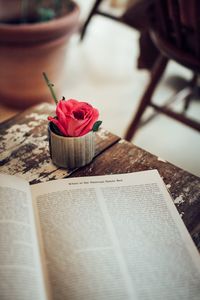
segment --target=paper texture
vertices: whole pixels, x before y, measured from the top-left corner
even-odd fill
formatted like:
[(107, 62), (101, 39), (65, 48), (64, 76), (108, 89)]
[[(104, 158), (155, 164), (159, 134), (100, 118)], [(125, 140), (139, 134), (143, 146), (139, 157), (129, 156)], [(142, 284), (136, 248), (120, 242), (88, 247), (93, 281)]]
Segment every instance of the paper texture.
[(77, 300), (106, 300), (110, 299), (121, 300), (127, 299), (136, 300), (154, 300), (158, 299), (173, 300), (199, 300), (200, 294), (200, 260), (199, 255), (157, 171), (146, 171), (137, 173), (117, 175), (89, 177), (59, 180), (32, 186), (33, 200), (37, 202), (47, 259), (50, 282), (53, 294), (53, 299), (58, 300), (64, 299)]
[(43, 280), (40, 263), (39, 250), (37, 242), (32, 206), (32, 202), (30, 196), (30, 191), (29, 184), (23, 180), (13, 176), (3, 175), (0, 174), (0, 300), (42, 300), (46, 299), (43, 287)]

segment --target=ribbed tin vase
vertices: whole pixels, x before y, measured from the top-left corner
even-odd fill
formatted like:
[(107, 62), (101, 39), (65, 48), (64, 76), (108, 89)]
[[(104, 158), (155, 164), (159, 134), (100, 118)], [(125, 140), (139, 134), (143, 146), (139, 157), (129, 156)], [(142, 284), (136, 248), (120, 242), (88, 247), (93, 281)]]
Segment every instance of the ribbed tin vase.
[(51, 159), (54, 164), (60, 167), (67, 168), (71, 169), (80, 167), (85, 165), (91, 162), (93, 158), (95, 153), (94, 133), (95, 132), (91, 131), (85, 135), (78, 137), (67, 137), (59, 135), (55, 133), (50, 122), (49, 131), (48, 129), (49, 137), (49, 146)]

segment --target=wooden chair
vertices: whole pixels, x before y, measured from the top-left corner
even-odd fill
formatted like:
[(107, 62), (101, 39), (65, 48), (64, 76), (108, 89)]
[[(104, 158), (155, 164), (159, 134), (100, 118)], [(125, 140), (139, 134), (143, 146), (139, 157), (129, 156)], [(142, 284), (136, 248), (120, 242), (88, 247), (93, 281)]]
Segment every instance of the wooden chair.
[(141, 15), (141, 11), (145, 13), (145, 9), (148, 5), (148, 1), (149, 3), (153, 0), (146, 1), (143, 1), (140, 3), (133, 4), (128, 6), (120, 16), (115, 16), (114, 14), (108, 13), (102, 10), (100, 7), (104, 0), (96, 0), (93, 5), (92, 8), (81, 29), (81, 33), (80, 38), (82, 40), (84, 39), (88, 26), (93, 16), (98, 15), (109, 18), (116, 21), (121, 22), (127, 25), (135, 28), (139, 30), (145, 26), (145, 22), (144, 21), (146, 20), (145, 15)]
[[(130, 141), (133, 137), (141, 121), (143, 114), (147, 107), (152, 107), (157, 112), (162, 113), (196, 130), (200, 131), (200, 123), (185, 116), (185, 112), (189, 105), (191, 99), (192, 91), (198, 80), (198, 75), (200, 71), (200, 0), (156, 0), (151, 2), (146, 9), (146, 16), (148, 16), (149, 24), (149, 31), (153, 41), (160, 52), (160, 54), (155, 63), (152, 70), (149, 82), (139, 104), (137, 111), (125, 135), (125, 139)], [(194, 73), (193, 77), (189, 84), (189, 91), (185, 97), (185, 104), (183, 113), (178, 113), (172, 110), (166, 105), (160, 106), (154, 103), (152, 97), (155, 90), (159, 83), (168, 63), (171, 59), (188, 68)]]
[(118, 18), (110, 14), (108, 14), (104, 12), (99, 9), (100, 6), (103, 1), (104, 0), (96, 0), (94, 3), (92, 8), (87, 18), (82, 27), (81, 31), (80, 40), (82, 41), (84, 39), (86, 32), (88, 26), (92, 18), (95, 14), (104, 16), (112, 19), (117, 19), (118, 21)]
[(130, 27), (140, 31), (139, 45), (140, 49), (137, 65), (139, 69), (144, 69), (151, 70), (152, 67), (159, 53), (157, 49), (151, 39), (148, 30), (147, 31), (148, 26), (148, 22), (146, 16), (146, 10), (149, 5), (153, 0), (144, 1), (136, 0), (130, 2), (124, 10), (120, 16), (116, 16), (110, 13), (104, 12), (100, 6), (105, 0), (96, 0), (94, 3), (92, 8), (82, 27), (81, 28), (80, 39), (82, 42), (85, 37), (87, 30), (89, 24), (92, 18), (96, 15), (98, 15), (112, 19), (112, 20), (120, 22)]

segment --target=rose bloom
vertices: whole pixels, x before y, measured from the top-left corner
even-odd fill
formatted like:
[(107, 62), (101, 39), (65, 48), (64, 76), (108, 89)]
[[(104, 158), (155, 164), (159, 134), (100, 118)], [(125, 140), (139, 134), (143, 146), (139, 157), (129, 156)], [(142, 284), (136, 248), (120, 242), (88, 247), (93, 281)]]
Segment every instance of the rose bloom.
[(76, 137), (85, 135), (92, 130), (93, 126), (98, 119), (99, 113), (97, 109), (93, 107), (89, 104), (85, 102), (80, 102), (73, 99), (67, 100), (60, 100), (57, 105), (56, 109), (56, 113), (57, 117), (56, 118), (49, 116), (48, 120), (54, 123), (58, 128), (63, 135), (66, 136)]

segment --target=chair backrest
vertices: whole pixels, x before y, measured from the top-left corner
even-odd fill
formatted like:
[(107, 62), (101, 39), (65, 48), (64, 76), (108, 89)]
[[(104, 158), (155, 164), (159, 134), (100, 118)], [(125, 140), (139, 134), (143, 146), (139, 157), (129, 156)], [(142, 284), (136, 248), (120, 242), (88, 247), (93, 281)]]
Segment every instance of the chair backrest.
[(156, 45), (159, 49), (163, 53), (170, 58), (175, 60), (184, 65), (198, 72), (200, 71), (200, 0), (156, 0), (151, 2), (147, 9), (147, 13), (149, 17), (149, 25), (151, 30), (151, 34), (154, 41)]

